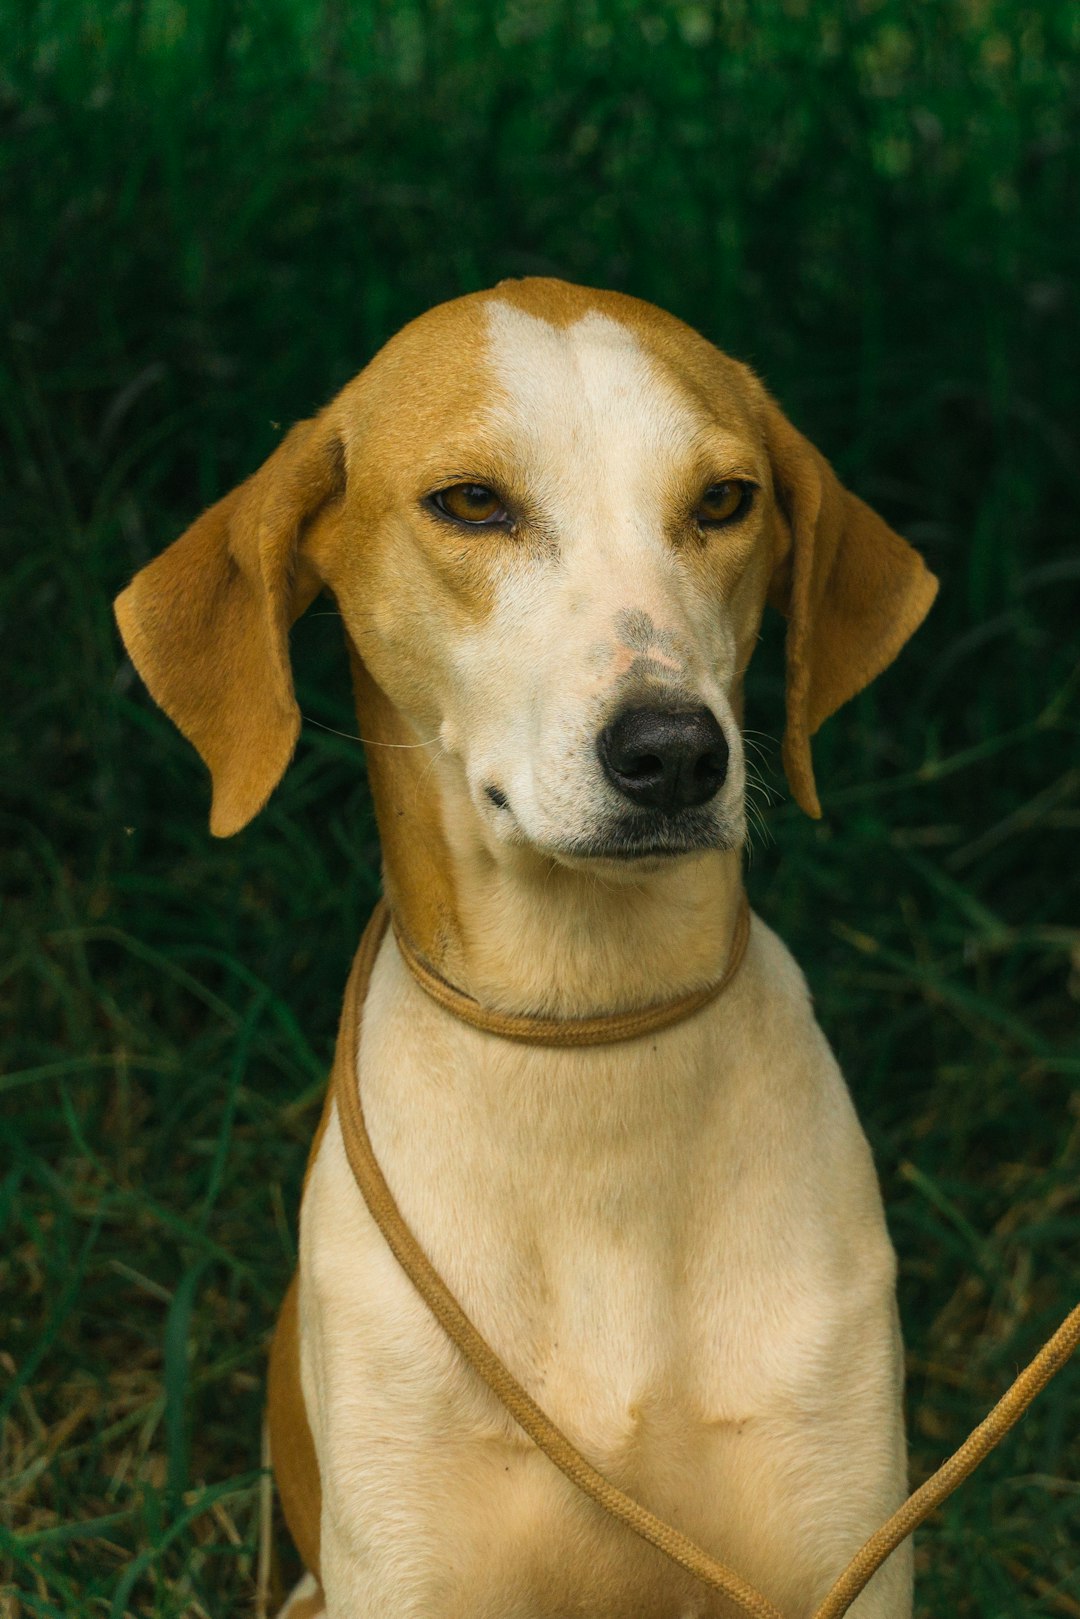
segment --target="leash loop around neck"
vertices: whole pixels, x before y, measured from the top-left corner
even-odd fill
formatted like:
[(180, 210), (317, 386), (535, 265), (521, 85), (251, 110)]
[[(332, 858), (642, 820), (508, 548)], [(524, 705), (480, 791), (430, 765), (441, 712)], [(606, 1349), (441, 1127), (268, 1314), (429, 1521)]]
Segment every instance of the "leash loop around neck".
[(449, 982), (422, 958), (396, 918), (391, 919), (398, 949), (413, 978), (426, 993), (442, 1007), (475, 1028), (523, 1043), (556, 1047), (584, 1047), (618, 1043), (665, 1029), (703, 1009), (720, 995), (736, 975), (744, 959), (750, 931), (750, 906), (743, 892), (730, 944), (728, 959), (722, 975), (711, 984), (678, 997), (640, 1009), (583, 1017), (563, 1018), (523, 1013), (509, 1013), (483, 1007), (477, 1000)]
[[(468, 1363), (533, 1442), (574, 1485), (611, 1515), (701, 1582), (722, 1594), (751, 1619), (786, 1619), (778, 1608), (743, 1578), (616, 1487), (592, 1466), (525, 1390), (472, 1323), (411, 1232), (383, 1176), (367, 1132), (359, 1091), (358, 1055), (361, 1015), (371, 972), (389, 922), (388, 909), (379, 904), (362, 939), (346, 993), (332, 1084), (347, 1159), (365, 1203), (402, 1269)], [(1080, 1343), (1080, 1308), (1078, 1304), (965, 1443), (866, 1541), (816, 1609), (811, 1619), (841, 1619), (887, 1557), (965, 1480), (1013, 1426)], [(543, 1043), (600, 1044), (601, 1039)], [(722, 984), (733, 975), (730, 962)]]

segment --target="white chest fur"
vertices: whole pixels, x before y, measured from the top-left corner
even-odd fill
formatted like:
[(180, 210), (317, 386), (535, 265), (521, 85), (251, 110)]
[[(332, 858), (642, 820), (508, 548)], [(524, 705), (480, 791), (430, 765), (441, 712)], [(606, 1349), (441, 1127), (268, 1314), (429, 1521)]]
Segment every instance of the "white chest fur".
[[(371, 982), (359, 1054), (363, 1104), (373, 1145), (405, 1218), (477, 1327), (568, 1437), (616, 1483), (757, 1582), (787, 1612), (799, 1615), (904, 1491), (892, 1261), (871, 1160), (840, 1074), (813, 1018), (802, 979), (783, 946), (757, 921), (744, 969), (722, 1000), (694, 1019), (645, 1040), (579, 1052), (521, 1047), (472, 1030), (430, 1004), (408, 977), (392, 943), (384, 945)], [(333, 1120), (308, 1183), (301, 1228), (302, 1377), (324, 1483), (323, 1566), (330, 1615), (558, 1619), (575, 1612), (616, 1619), (727, 1613), (726, 1607), (582, 1499), (534, 1448), (465, 1364), (398, 1268), (360, 1199)], [(853, 1612), (899, 1619), (910, 1611), (907, 1565), (893, 1559)]]

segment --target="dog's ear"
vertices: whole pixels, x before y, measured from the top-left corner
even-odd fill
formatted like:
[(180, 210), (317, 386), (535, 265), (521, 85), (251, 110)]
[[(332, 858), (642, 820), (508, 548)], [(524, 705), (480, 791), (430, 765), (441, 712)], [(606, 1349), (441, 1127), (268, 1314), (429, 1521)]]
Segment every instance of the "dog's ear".
[(824, 458), (769, 399), (767, 403), (766, 430), (778, 504), (787, 532), (770, 581), (769, 600), (789, 620), (786, 638), (786, 723), (782, 757), (791, 792), (802, 810), (815, 818), (821, 814), (812, 765), (810, 739), (825, 720), (887, 667), (923, 620), (936, 594), (937, 582), (916, 551), (859, 498), (844, 488)]
[(139, 572), (114, 605), (125, 647), (153, 697), (197, 749), (211, 772), (213, 791), (210, 825), (213, 833), (224, 837), (241, 829), (261, 809), (289, 763), (301, 727), (288, 656), (288, 628), (318, 592), (320, 580), (304, 554), (304, 540), (317, 516), (338, 500), (344, 485), (343, 452), (336, 434), (322, 417), (296, 425), (257, 472), (203, 514), (176, 542)]

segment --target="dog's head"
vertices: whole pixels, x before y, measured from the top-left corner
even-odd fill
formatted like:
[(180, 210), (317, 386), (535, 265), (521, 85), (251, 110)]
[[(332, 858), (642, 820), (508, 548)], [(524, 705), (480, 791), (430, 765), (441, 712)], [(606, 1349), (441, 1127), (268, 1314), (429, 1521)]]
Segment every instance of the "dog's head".
[(287, 766), (300, 727), (287, 650), (289, 626), (324, 585), (334, 594), (366, 682), (403, 739), (429, 743), (490, 852), (524, 846), (568, 864), (736, 847), (743, 839), (745, 770), (741, 735), (742, 681), (767, 599), (787, 617), (787, 721), (783, 757), (793, 795), (806, 812), (820, 814), (809, 743), (819, 724), (887, 666), (927, 612), (937, 586), (916, 552), (840, 482), (751, 373), (671, 316), (629, 297), (529, 279), (445, 304), (404, 328), (316, 419), (297, 425), (259, 471), (211, 509), (136, 578), (116, 603), (125, 644), (151, 692), (202, 754), (213, 776), (212, 830), (234, 833), (260, 809)]

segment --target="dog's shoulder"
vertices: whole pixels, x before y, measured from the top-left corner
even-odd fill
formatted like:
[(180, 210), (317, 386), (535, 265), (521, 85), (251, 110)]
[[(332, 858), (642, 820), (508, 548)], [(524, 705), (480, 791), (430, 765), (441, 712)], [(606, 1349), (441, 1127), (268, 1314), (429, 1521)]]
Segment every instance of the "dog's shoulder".
[(848, 1087), (827, 1035), (819, 1023), (811, 990), (803, 970), (781, 937), (755, 914), (745, 963), (737, 988), (739, 1034), (745, 1043), (746, 1061), (753, 1066), (757, 1084), (774, 1095), (787, 1127), (806, 1128), (810, 1120), (828, 1124), (830, 1133), (850, 1142), (863, 1140)]
[(782, 1043), (792, 1042), (800, 1049), (809, 1038), (815, 1044), (821, 1036), (810, 988), (804, 971), (783, 939), (755, 911), (752, 915), (751, 931), (744, 964), (735, 985), (741, 1007), (758, 1029)]

